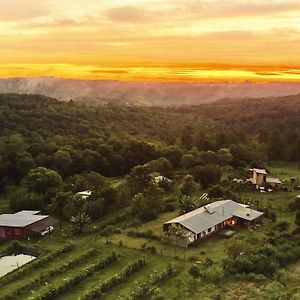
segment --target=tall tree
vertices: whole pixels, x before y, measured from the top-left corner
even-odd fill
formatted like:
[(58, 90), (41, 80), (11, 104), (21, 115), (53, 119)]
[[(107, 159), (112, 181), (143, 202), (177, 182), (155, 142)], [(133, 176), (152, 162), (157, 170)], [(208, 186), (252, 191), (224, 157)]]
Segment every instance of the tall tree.
[(23, 185), (29, 189), (30, 191), (39, 193), (46, 194), (49, 190), (58, 188), (62, 183), (62, 179), (61, 177), (56, 171), (42, 167), (37, 167), (39, 168), (32, 169), (26, 176), (23, 180)]
[(183, 178), (182, 188), (181, 186), (181, 192), (182, 194), (190, 196), (197, 190), (198, 186), (196, 182), (194, 181), (194, 177), (192, 175), (188, 174)]

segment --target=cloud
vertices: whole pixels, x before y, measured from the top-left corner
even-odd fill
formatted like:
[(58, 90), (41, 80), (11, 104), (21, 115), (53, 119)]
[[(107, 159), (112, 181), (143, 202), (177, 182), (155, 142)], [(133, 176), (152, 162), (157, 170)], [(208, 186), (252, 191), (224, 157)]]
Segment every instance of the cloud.
[(146, 23), (150, 21), (154, 21), (156, 18), (156, 13), (154, 12), (139, 8), (131, 6), (125, 6), (123, 7), (113, 8), (106, 11), (105, 14), (110, 20), (115, 22), (136, 23)]
[[(184, 5), (179, 9), (180, 13), (184, 12), (189, 14), (196, 15), (200, 18), (223, 18), (234, 17), (251, 16), (266, 15), (285, 12), (293, 12), (300, 9), (300, 5), (299, 1), (271, 1), (267, 0), (249, 1), (244, 1), (240, 0), (230, 1), (219, 0), (215, 1), (198, 1), (192, 0), (190, 1), (186, 1)], [(178, 3), (183, 3), (179, 1)]]
[(84, 26), (85, 22), (83, 22), (76, 20), (72, 18), (64, 17), (56, 17), (54, 18), (47, 18), (43, 20), (33, 20), (27, 21), (17, 24), (16, 24), (15, 28), (19, 30), (25, 29), (42, 28), (56, 28), (75, 27)]
[(20, 20), (29, 19), (45, 15), (49, 13), (49, 11), (47, 7), (43, 2), (44, 1), (28, 0), (1, 0), (1, 2), (0, 17), (1, 21), (15, 21)]
[(275, 76), (282, 75), (282, 73), (276, 72), (256, 72), (257, 75), (268, 76)]
[(111, 74), (126, 74), (129, 72), (125, 70), (121, 70), (105, 69), (107, 70), (101, 69), (103, 70), (99, 69), (94, 69), (90, 71), (91, 73), (98, 74), (106, 74), (104, 73)]
[(288, 71), (284, 71), (281, 73), (287, 74), (296, 75), (300, 75), (300, 70), (294, 71), (296, 70), (290, 70)]

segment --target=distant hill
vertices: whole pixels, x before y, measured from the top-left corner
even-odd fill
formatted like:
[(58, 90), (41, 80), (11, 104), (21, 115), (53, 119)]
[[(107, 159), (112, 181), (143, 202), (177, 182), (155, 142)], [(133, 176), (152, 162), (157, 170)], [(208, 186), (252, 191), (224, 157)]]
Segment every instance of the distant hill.
[[(298, 120), (300, 115), (300, 94), (276, 97), (252, 98), (225, 98), (211, 103), (207, 103), (196, 105), (186, 105), (172, 108), (173, 112), (189, 113), (202, 118), (211, 119), (220, 121), (224, 124), (235, 123), (235, 122), (241, 124), (238, 126), (244, 126), (249, 125), (247, 130), (262, 125), (263, 120), (271, 119), (275, 119), (279, 122), (283, 121), (286, 118), (291, 120), (295, 118)], [(259, 120), (258, 124), (255, 123)]]
[(0, 79), (0, 93), (14, 92), (17, 93), (28, 93), (41, 94), (64, 101), (72, 100), (85, 103), (90, 105), (101, 104), (128, 105), (159, 106), (170, 106), (195, 105), (205, 103), (210, 103), (220, 99), (231, 98), (250, 98), (277, 97), (296, 94), (300, 93), (300, 83), (256, 83), (252, 82), (234, 83), (227, 82), (221, 83), (169, 83), (147, 82), (128, 82), (101, 80), (87, 80), (65, 79), (50, 77), (37, 77), (33, 78), (6, 78)]

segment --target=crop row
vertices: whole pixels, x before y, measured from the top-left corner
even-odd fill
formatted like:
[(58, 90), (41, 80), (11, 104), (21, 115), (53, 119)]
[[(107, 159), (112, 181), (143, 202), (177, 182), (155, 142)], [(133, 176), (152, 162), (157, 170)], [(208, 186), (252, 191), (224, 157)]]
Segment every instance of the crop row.
[(129, 300), (136, 300), (145, 298), (145, 296), (149, 295), (153, 289), (158, 283), (163, 281), (167, 279), (169, 277), (174, 274), (175, 271), (173, 266), (172, 265), (168, 265), (167, 267), (160, 272), (156, 271), (153, 272), (145, 281), (138, 283), (136, 288), (124, 299)]
[(38, 268), (48, 263), (49, 262), (65, 253), (72, 251), (75, 247), (73, 244), (68, 244), (63, 247), (57, 250), (52, 252), (45, 256), (43, 256), (25, 265), (24, 266), (13, 271), (4, 277), (0, 279), (0, 286), (2, 286), (15, 281), (31, 270)]
[(89, 266), (82, 270), (77, 274), (66, 280), (60, 285), (56, 287), (53, 287), (47, 290), (33, 299), (40, 300), (47, 300), (52, 299), (63, 294), (68, 291), (75, 286), (79, 284), (84, 280), (95, 273), (96, 272), (101, 270), (112, 264), (113, 262), (117, 261), (119, 257), (116, 253), (112, 252), (112, 254), (106, 257), (100, 261), (94, 264)]
[(80, 298), (80, 300), (91, 300), (96, 298), (99, 299), (104, 295), (104, 293), (110, 290), (120, 284), (133, 274), (138, 271), (146, 265), (146, 262), (144, 257), (140, 259), (125, 266), (121, 272), (115, 275), (109, 279), (101, 283), (100, 284), (89, 291)]
[(51, 277), (63, 273), (74, 266), (91, 257), (96, 255), (97, 251), (93, 249), (86, 252), (74, 259), (69, 261), (62, 265), (50, 270), (41, 276), (30, 281), (26, 284), (14, 290), (9, 294), (5, 296), (0, 298), (1, 299), (9, 300), (13, 300), (18, 298), (18, 296), (23, 295), (25, 290), (29, 288), (31, 288), (36, 285), (46, 284)]

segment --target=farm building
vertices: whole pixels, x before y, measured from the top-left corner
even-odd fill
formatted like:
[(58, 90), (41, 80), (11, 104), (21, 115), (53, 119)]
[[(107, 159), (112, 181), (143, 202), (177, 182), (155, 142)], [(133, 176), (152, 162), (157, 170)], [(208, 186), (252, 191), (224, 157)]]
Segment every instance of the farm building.
[(186, 244), (192, 244), (202, 240), (211, 235), (227, 227), (234, 227), (235, 225), (239, 225), (249, 227), (253, 225), (261, 223), (263, 213), (231, 200), (223, 200), (214, 202), (185, 214), (164, 223), (164, 231), (167, 231), (172, 224), (179, 225), (182, 229), (186, 230), (185, 238), (186, 240)]
[(32, 211), (25, 210), (12, 214), (4, 214), (0, 215), (0, 238), (15, 239), (22, 239), (26, 238), (30, 236), (39, 235), (44, 231), (48, 229), (57, 222), (55, 219), (47, 215), (39, 215), (40, 211)]
[(78, 192), (75, 194), (81, 198), (81, 199), (85, 200), (91, 196), (92, 195), (92, 191), (88, 190), (84, 191)]
[(267, 177), (267, 173), (265, 169), (261, 169), (251, 168), (253, 169), (249, 169), (251, 178), (250, 179), (251, 182), (258, 188), (260, 187), (271, 188), (275, 189), (280, 187), (282, 183), (278, 178), (275, 178)]

